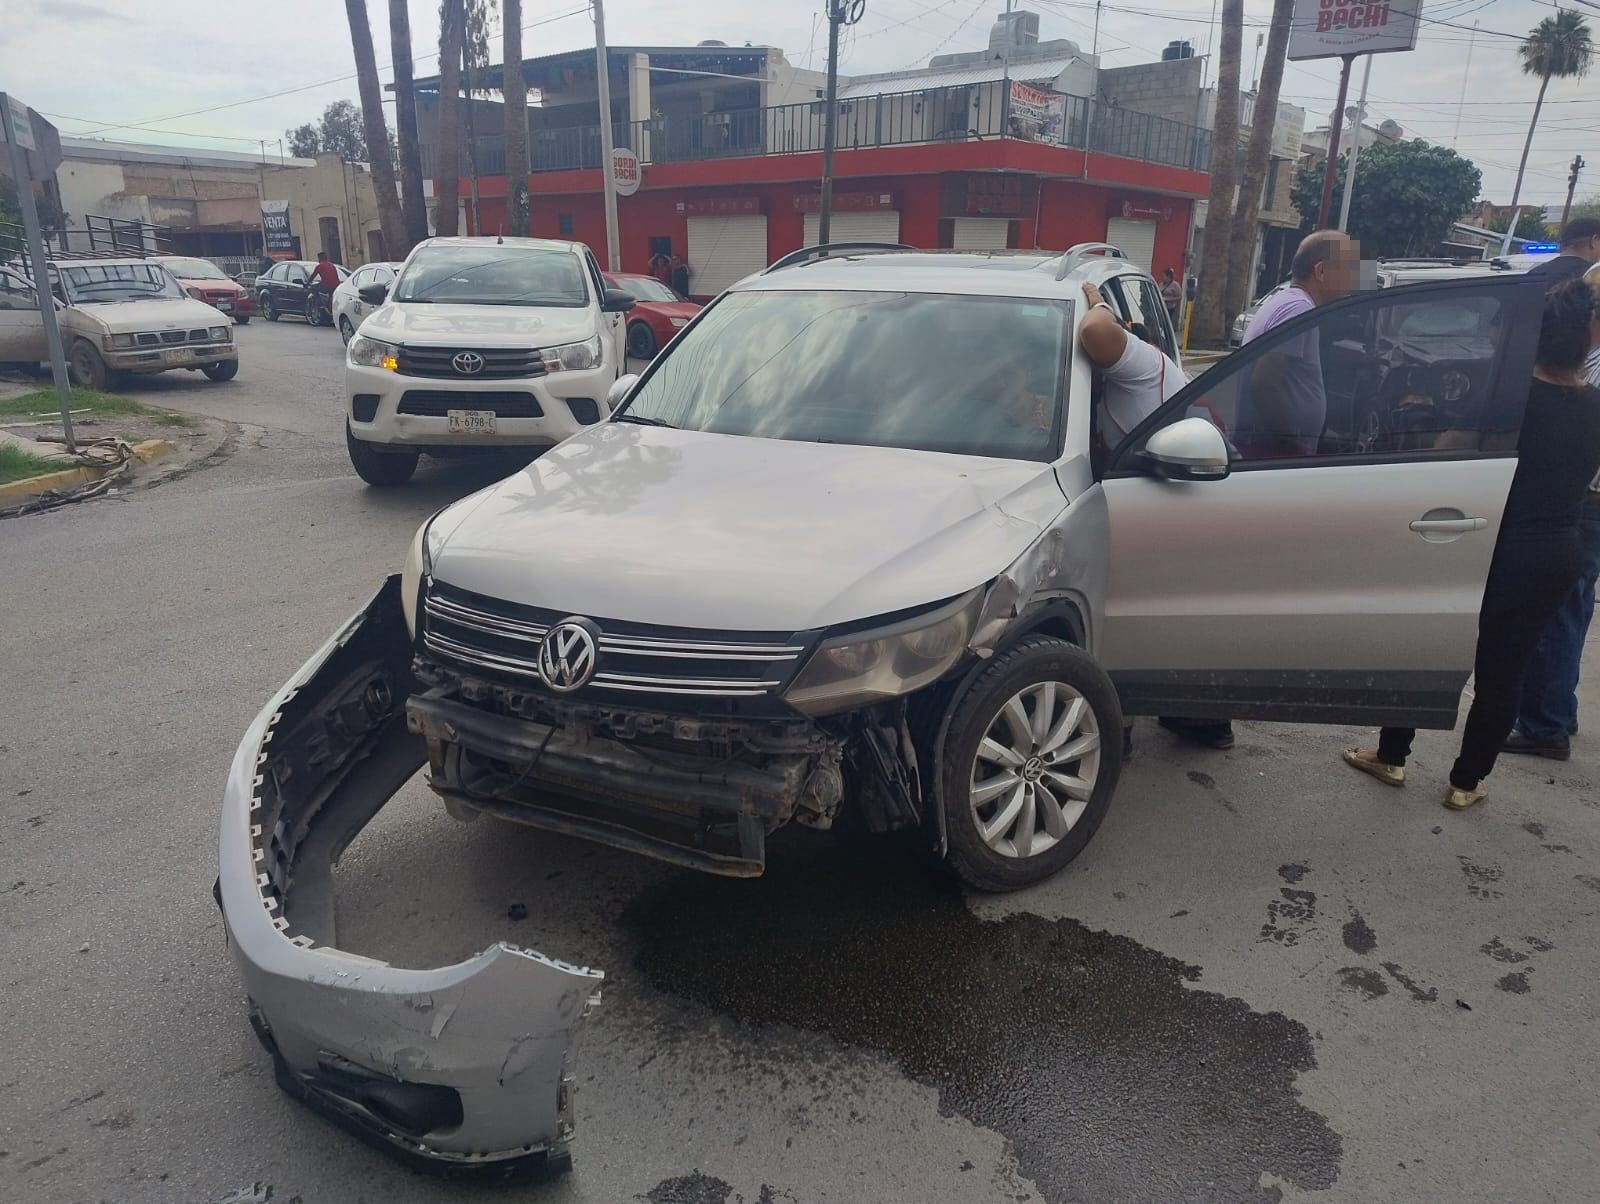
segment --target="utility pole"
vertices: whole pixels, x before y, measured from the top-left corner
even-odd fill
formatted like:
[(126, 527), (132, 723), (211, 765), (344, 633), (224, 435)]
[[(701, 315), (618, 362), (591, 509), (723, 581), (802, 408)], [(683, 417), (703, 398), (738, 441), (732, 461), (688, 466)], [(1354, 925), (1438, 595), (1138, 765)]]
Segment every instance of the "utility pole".
[(1581, 171), (1586, 165), (1582, 155), (1578, 154), (1573, 159), (1569, 176), (1569, 186), (1563, 208), (1559, 226), (1564, 228), (1567, 223)]
[(45, 255), (41, 227), (32, 185), (33, 179), (28, 153), (31, 149), (37, 153), (32, 115), (25, 105), (0, 91), (0, 127), (10, 152), (12, 178), (15, 184), (22, 213), (30, 274), (44, 330), (62, 417), (64, 442), (68, 453), (77, 453), (71, 415), (71, 391), (49, 274), (50, 264)]
[(1348, 95), (1349, 78), (1354, 58), (1353, 53), (1341, 56), (1342, 64), (1336, 104), (1330, 124), (1328, 149), (1316, 229), (1327, 229), (1331, 210), (1332, 196), (1344, 119), (1344, 111)]
[(865, 0), (827, 0), (827, 17), (829, 25), (829, 40), (824, 127), (823, 172), (819, 208), (818, 245), (825, 245), (830, 241), (832, 198), (836, 136), (839, 31), (842, 25), (852, 25), (860, 20), (865, 8)]
[(1338, 228), (1342, 232), (1347, 232), (1350, 211), (1356, 176), (1357, 165), (1361, 148), (1362, 132), (1366, 109), (1366, 101), (1373, 59), (1373, 55), (1369, 53), (1366, 58), (1361, 89), (1356, 106), (1352, 129), (1353, 142), (1350, 153), (1349, 165), (1342, 195)]
[(619, 231), (613, 157), (614, 151), (608, 61), (604, 22), (603, 0), (592, 0), (596, 35), (597, 87), (599, 109), (604, 201), (609, 268), (613, 272), (620, 271)]

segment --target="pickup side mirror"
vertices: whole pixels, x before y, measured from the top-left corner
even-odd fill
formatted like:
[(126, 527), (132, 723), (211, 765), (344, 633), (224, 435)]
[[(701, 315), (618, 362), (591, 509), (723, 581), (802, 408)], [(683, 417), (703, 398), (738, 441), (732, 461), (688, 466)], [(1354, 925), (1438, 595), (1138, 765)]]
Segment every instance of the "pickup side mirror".
[(618, 378), (608, 390), (606, 401), (607, 407), (610, 412), (614, 413), (627, 397), (639, 378), (638, 374), (627, 374)]
[(364, 303), (375, 306), (380, 306), (386, 302), (390, 287), (386, 284), (371, 284), (362, 287), (358, 290), (360, 298)]
[(1186, 418), (1154, 432), (1148, 439), (1140, 456), (1142, 462), (1155, 476), (1174, 481), (1204, 481), (1225, 478), (1230, 470), (1229, 450), (1225, 439), (1211, 422), (1203, 418)]
[(601, 308), (602, 312), (611, 313), (621, 313), (632, 309), (636, 303), (636, 299), (629, 293), (624, 290), (607, 288), (602, 295)]

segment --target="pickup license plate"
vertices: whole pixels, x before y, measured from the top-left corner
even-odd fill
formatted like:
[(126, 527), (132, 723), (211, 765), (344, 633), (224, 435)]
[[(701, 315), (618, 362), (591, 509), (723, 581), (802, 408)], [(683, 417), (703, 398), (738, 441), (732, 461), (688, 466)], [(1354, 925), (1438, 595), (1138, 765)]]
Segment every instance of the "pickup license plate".
[(491, 435), (496, 433), (496, 413), (491, 410), (477, 410), (447, 409), (448, 429), (450, 434), (487, 434)]
[(193, 361), (195, 353), (192, 349), (186, 348), (168, 349), (165, 354), (166, 362), (171, 363), (185, 363)]

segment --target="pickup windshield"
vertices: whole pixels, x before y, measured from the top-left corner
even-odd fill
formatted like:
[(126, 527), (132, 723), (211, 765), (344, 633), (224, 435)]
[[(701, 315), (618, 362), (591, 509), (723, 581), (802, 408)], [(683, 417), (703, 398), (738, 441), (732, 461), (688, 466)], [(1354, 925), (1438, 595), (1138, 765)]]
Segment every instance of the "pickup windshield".
[(1061, 427), (1068, 306), (1066, 302), (1002, 297), (874, 292), (774, 291), (729, 293), (675, 342), (636, 391), (624, 415), (641, 422), (730, 435), (891, 447), (1013, 459), (1046, 460), (1054, 455)]
[(58, 269), (70, 303), (75, 305), (153, 299), (181, 299), (188, 296), (170, 273), (159, 264), (140, 262), (63, 266)]
[(393, 299), (400, 302), (428, 302), (464, 304), (581, 307), (589, 303), (583, 267), (577, 255), (570, 252), (486, 243), (480, 246), (435, 246), (418, 249), (397, 283)]

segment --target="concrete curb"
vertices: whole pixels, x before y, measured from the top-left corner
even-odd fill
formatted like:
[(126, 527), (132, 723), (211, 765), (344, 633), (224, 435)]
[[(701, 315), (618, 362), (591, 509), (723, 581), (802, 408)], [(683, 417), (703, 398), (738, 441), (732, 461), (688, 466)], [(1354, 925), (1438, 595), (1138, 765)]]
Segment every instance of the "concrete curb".
[[(99, 478), (117, 466), (108, 465), (103, 467), (76, 466), (0, 485), (0, 502), (13, 501), (50, 491), (66, 488)], [(172, 453), (177, 449), (169, 440), (157, 438), (142, 441), (131, 448), (132, 455), (141, 462), (147, 463)]]

